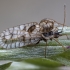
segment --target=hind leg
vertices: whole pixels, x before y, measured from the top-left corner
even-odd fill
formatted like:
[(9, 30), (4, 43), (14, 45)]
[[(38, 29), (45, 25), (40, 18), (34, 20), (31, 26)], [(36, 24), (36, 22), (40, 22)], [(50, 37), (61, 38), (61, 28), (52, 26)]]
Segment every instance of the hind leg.
[(57, 43), (61, 45), (65, 52), (65, 50), (66, 50), (64, 46), (57, 40), (54, 38), (53, 38)]

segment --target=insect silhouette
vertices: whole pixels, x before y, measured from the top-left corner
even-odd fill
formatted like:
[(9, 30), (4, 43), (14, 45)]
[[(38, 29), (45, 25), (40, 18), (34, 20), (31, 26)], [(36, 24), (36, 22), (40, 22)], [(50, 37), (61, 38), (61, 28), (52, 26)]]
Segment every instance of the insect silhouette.
[[(56, 21), (55, 20), (46, 18), (41, 20), (40, 23), (34, 22), (27, 23), (25, 24), (19, 25), (15, 27), (9, 28), (3, 31), (0, 35), (0, 42), (1, 48), (7, 48), (5, 49), (13, 48), (17, 48), (30, 45), (34, 45), (38, 44), (41, 40), (44, 40), (46, 43), (47, 46), (47, 41), (50, 40), (54, 39), (54, 40), (60, 44), (63, 48), (65, 50), (64, 46), (56, 39), (61, 36), (63, 35), (61, 34), (63, 29), (59, 32), (58, 26), (59, 27), (60, 26), (64, 27), (65, 25), (65, 15), (66, 17), (65, 12), (65, 4), (64, 6), (64, 23), (63, 24), (59, 23)], [(45, 49), (45, 58), (46, 56), (46, 47)]]

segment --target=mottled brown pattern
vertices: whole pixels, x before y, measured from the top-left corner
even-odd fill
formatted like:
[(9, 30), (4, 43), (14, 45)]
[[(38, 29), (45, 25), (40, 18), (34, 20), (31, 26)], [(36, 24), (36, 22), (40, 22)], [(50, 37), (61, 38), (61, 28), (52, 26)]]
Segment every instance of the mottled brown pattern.
[(29, 33), (32, 33), (36, 27), (35, 25), (32, 25), (28, 30)]
[(42, 28), (41, 27), (42, 32), (47, 33), (45, 32), (50, 32), (54, 27), (54, 21), (52, 20), (50, 20), (46, 18), (46, 19), (41, 20), (39, 24)]
[[(55, 32), (57, 30), (53, 31), (54, 28), (56, 29), (55, 25), (54, 27), (55, 22), (54, 20), (48, 19), (44, 19), (42, 20), (41, 20), (39, 24), (36, 22), (32, 22), (20, 25), (10, 28), (7, 29), (2, 32), (0, 36), (0, 43), (1, 41), (0, 46), (1, 44), (2, 48), (16, 48), (29, 45), (37, 44), (42, 40), (46, 41), (45, 42), (49, 39), (49, 40), (53, 40), (51, 39), (55, 36), (51, 35), (53, 36), (49, 36), (47, 37), (43, 36), (43, 33), (47, 33), (51, 31)], [(58, 22), (57, 24), (59, 24)]]
[[(34, 41), (34, 44), (38, 42), (39, 40), (38, 41), (39, 38), (36, 36), (35, 38), (35, 34), (39, 31), (35, 28), (37, 27), (35, 26), (39, 24), (36, 22), (32, 22), (28, 23), (17, 26), (10, 28), (7, 29), (2, 32), (0, 36), (1, 40), (0, 38), (1, 41), (0, 42), (3, 42), (1, 43), (0, 44), (2, 47), (3, 48), (15, 48), (24, 46), (33, 44)], [(34, 31), (33, 36), (32, 38), (30, 34), (30, 33)], [(37, 40), (34, 39), (36, 39), (37, 37)], [(35, 31), (36, 31), (36, 32), (35, 33)]]

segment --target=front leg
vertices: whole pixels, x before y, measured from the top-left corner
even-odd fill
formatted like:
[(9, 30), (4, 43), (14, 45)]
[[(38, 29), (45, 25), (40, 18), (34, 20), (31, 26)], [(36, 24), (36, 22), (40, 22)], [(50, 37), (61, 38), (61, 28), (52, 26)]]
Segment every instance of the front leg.
[(46, 41), (45, 52), (45, 57), (46, 59), (46, 55), (47, 45), (47, 39)]
[(57, 39), (53, 38), (56, 42), (60, 44), (64, 50), (65, 52), (66, 49), (65, 48)]

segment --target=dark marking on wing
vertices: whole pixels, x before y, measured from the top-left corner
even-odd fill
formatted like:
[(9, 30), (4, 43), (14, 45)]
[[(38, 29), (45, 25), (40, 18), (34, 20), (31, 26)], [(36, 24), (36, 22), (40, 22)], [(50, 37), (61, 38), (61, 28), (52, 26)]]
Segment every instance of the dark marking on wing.
[(28, 30), (29, 33), (32, 33), (36, 27), (35, 25), (32, 25)]

